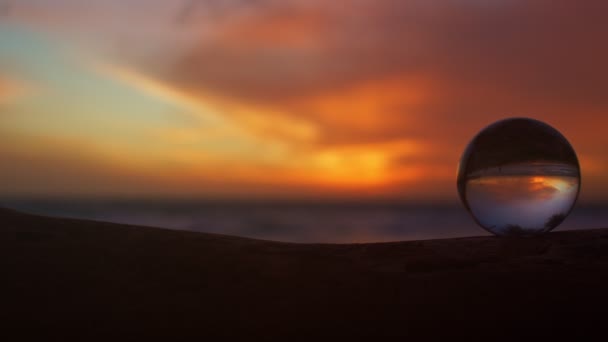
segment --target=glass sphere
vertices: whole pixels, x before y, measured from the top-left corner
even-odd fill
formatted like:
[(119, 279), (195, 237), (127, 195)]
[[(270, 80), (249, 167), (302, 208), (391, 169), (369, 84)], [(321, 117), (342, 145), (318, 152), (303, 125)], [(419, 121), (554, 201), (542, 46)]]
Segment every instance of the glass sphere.
[(461, 158), (458, 170), (457, 184), (460, 197), (464, 205), (478, 224), (488, 231), (497, 235), (525, 236), (545, 233), (556, 227), (567, 217), (577, 200), (581, 181), (579, 163), (575, 151), (563, 135), (551, 126), (536, 120), (525, 118), (511, 118), (496, 122), (479, 132), (468, 145)]

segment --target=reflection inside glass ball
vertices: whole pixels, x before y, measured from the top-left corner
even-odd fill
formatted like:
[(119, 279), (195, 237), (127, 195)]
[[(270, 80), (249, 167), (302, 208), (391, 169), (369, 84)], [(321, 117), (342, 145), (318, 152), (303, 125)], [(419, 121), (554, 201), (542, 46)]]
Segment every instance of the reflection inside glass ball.
[(500, 121), (484, 129), (471, 141), (462, 157), (459, 167), (458, 186), (461, 199), (477, 223), (487, 230), (498, 235), (533, 235), (546, 232), (558, 226), (568, 215), (575, 203), (578, 196), (580, 184), (580, 170), (576, 154), (566, 139), (555, 129), (539, 121), (522, 118), (514, 118)]

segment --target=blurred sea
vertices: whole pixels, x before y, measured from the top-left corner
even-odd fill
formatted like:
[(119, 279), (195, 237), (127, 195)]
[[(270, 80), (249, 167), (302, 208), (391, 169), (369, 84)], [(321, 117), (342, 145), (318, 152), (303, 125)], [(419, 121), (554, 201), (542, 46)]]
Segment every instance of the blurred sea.
[[(219, 202), (191, 200), (181, 201), (122, 200), (118, 201), (84, 200), (22, 200), (0, 200), (0, 206), (36, 214), (84, 219), (183, 230), (223, 234), (269, 240), (306, 243), (346, 243), (400, 241), (490, 235), (476, 224), (460, 204), (447, 205), (363, 202), (351, 203), (275, 202)], [(572, 213), (556, 230), (603, 228), (608, 227), (608, 205), (576, 206)]]

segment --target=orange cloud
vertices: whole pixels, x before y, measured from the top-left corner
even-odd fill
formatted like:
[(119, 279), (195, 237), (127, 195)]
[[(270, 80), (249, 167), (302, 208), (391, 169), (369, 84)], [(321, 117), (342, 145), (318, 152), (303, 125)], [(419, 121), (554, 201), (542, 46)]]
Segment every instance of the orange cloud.
[(0, 74), (0, 104), (4, 103), (8, 103), (13, 101), (23, 96), (27, 93), (28, 89), (24, 82), (17, 81), (13, 79), (6, 77), (2, 77)]
[(324, 18), (321, 13), (309, 8), (298, 11), (283, 11), (271, 14), (267, 16), (245, 16), (232, 25), (227, 26), (216, 39), (220, 40), (222, 44), (238, 49), (247, 50), (252, 48), (256, 49), (266, 47), (270, 49), (313, 49), (318, 48), (324, 33)]
[(415, 77), (402, 77), (394, 76), (388, 78), (357, 83), (338, 89), (296, 99), (290, 102), (287, 106), (297, 113), (303, 113), (324, 128), (325, 135), (322, 139), (327, 142), (340, 143), (350, 143), (370, 141), (380, 142), (401, 139), (407, 136), (407, 128), (416, 125), (419, 121), (417, 108), (427, 102), (433, 95), (431, 84), (426, 80)]

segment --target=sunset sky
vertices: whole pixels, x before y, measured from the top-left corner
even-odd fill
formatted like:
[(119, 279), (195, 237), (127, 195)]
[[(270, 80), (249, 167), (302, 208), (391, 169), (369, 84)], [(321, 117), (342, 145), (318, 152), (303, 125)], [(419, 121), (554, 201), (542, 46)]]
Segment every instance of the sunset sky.
[(565, 135), (578, 153), (583, 177), (581, 200), (608, 200), (608, 1), (395, 0), (102, 0), (0, 0), (0, 196), (136, 196), (256, 198), (353, 198), (384, 197), (408, 200), (457, 200), (455, 168), (466, 145), (479, 130), (496, 120), (512, 116), (532, 117), (547, 122)]

